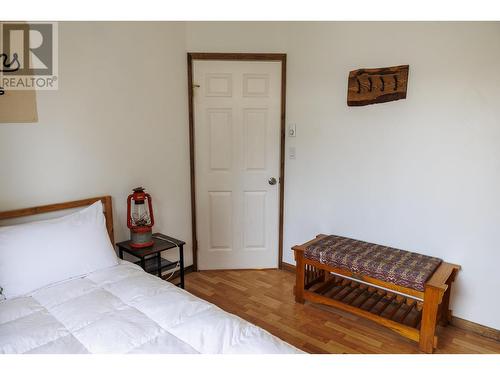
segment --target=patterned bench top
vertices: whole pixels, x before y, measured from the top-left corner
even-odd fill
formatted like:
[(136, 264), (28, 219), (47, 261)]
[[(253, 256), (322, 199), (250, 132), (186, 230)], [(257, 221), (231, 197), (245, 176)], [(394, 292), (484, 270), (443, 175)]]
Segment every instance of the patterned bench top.
[(338, 236), (331, 235), (323, 238), (308, 246), (304, 252), (304, 257), (333, 267), (347, 269), (354, 273), (368, 276), (397, 285), (424, 292), (425, 283), (441, 263), (441, 259), (407, 251)]

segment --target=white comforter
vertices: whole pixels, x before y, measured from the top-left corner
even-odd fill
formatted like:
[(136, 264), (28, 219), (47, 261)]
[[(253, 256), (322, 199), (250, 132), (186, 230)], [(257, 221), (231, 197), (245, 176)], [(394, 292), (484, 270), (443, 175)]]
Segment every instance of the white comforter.
[(72, 279), (37, 290), (29, 295), (0, 302), (0, 353), (298, 353), (298, 350), (263, 330), (150, 274), (145, 273), (139, 266), (123, 261), (120, 265), (95, 272), (84, 277)]

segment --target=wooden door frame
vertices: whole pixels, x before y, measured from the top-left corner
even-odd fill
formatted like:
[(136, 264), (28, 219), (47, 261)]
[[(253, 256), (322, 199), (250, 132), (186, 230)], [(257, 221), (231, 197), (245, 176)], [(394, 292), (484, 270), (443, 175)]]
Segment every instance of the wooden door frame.
[(276, 53), (205, 53), (187, 52), (188, 86), (189, 122), (190, 167), (191, 195), (192, 240), (193, 260), (193, 265), (194, 271), (198, 271), (198, 261), (197, 257), (198, 253), (196, 211), (196, 195), (195, 172), (195, 143), (194, 120), (193, 81), (193, 60), (246, 61), (275, 61), (281, 63), (281, 93), (280, 158), (279, 187), (279, 222), (278, 253), (278, 268), (282, 270), (283, 264), (282, 258), (283, 254), (283, 235), (284, 191), (285, 140), (286, 130), (285, 118), (286, 108), (286, 54)]

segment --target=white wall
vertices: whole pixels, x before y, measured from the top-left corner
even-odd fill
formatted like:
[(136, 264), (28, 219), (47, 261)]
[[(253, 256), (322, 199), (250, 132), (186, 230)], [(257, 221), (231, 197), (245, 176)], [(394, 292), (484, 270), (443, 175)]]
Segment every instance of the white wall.
[[(499, 236), (500, 220), (500, 69), (500, 23), (187, 23), (187, 47), (188, 51), (225, 52), (284, 52), (288, 53), (287, 122), (297, 123), (297, 138), (286, 138), (287, 146), (296, 146), (297, 158), (286, 162), (284, 262), (294, 263), (290, 246), (309, 239), (318, 233), (333, 233), (433, 255), (464, 266), (457, 279), (452, 306), (456, 316), (500, 329), (499, 302), (493, 298), (500, 285), (497, 269), (500, 262)], [(347, 73), (356, 68), (399, 65), (410, 64), (408, 95), (406, 100), (358, 108), (346, 107)]]
[[(55, 92), (38, 92), (39, 124), (0, 124), (0, 210), (4, 210), (106, 194), (113, 195), (115, 234), (117, 240), (127, 239), (126, 222), (126, 197), (133, 187), (144, 185), (152, 195), (157, 223), (155, 229), (191, 242), (187, 109), (185, 41), (185, 23), (59, 23), (59, 90)], [(191, 246), (187, 247), (186, 265), (192, 264)]]

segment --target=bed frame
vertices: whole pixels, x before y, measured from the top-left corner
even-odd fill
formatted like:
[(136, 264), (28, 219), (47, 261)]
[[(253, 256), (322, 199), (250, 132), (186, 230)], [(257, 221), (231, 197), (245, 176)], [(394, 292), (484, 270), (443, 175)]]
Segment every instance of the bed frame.
[(58, 211), (88, 206), (100, 200), (103, 205), (103, 212), (105, 216), (107, 230), (112, 244), (114, 245), (113, 218), (112, 209), (112, 200), (111, 196), (102, 196), (100, 197), (88, 198), (86, 199), (46, 205), (0, 212), (0, 221), (10, 219), (41, 214)]
[(303, 244), (292, 247), (295, 253), (296, 271), (295, 300), (299, 303), (307, 301), (328, 305), (374, 321), (410, 339), (419, 343), (420, 350), (426, 353), (432, 353), (437, 346), (436, 326), (438, 322), (445, 327), (451, 320), (451, 311), (449, 307), (451, 285), (455, 278), (460, 266), (443, 262), (427, 281), (423, 292), (376, 279), (367, 275), (355, 274), (348, 270), (334, 267), (304, 257), (304, 252), (308, 246), (326, 236), (322, 233), (314, 239)]

